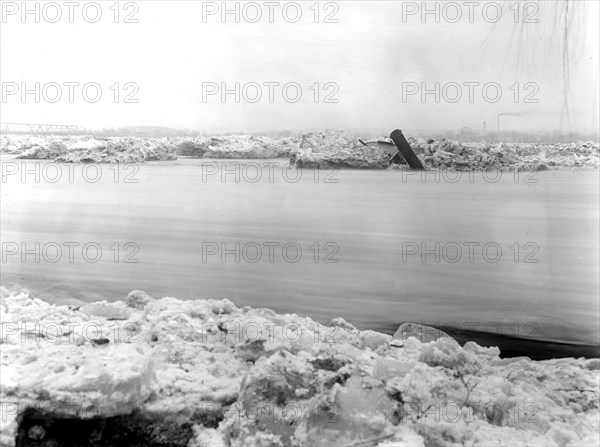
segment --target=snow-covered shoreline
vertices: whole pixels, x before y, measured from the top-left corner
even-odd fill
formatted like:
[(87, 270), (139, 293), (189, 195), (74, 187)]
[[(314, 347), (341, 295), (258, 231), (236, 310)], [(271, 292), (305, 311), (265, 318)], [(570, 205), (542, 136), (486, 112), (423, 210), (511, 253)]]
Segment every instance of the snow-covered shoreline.
[[(381, 144), (384, 139), (359, 142), (358, 137), (342, 130), (329, 130), (304, 134), (299, 137), (276, 139), (260, 136), (243, 135), (216, 137), (146, 138), (135, 137), (45, 136), (4, 135), (0, 137), (0, 152), (12, 154), (24, 159), (44, 159), (70, 163), (142, 163), (148, 161), (173, 160), (180, 156), (210, 159), (256, 159), (285, 158), (299, 168), (317, 169), (330, 168), (384, 169), (400, 165), (390, 165), (390, 158), (396, 150), (393, 144)], [(410, 144), (425, 169), (476, 170), (494, 170), (498, 169), (531, 171), (560, 168), (569, 169), (600, 169), (600, 144), (592, 142), (546, 144), (538, 143), (501, 143), (481, 142), (463, 143), (446, 139), (439, 140), (407, 137)]]
[(567, 359), (532, 361), (526, 358), (501, 359), (497, 348), (483, 348), (470, 341), (463, 347), (447, 337), (414, 338), (405, 331), (395, 338), (373, 331), (360, 331), (339, 318), (325, 326), (295, 314), (280, 315), (268, 309), (238, 308), (228, 300), (180, 300), (173, 298), (152, 299), (142, 292), (131, 293), (124, 301), (91, 303), (80, 307), (53, 306), (23, 290), (2, 288), (1, 396), (2, 406), (0, 446), (14, 446), (16, 438), (33, 441), (54, 440), (53, 424), (88, 420), (98, 446), (130, 441), (122, 427), (137, 427), (139, 439), (169, 445), (363, 445), (598, 445), (600, 359)]

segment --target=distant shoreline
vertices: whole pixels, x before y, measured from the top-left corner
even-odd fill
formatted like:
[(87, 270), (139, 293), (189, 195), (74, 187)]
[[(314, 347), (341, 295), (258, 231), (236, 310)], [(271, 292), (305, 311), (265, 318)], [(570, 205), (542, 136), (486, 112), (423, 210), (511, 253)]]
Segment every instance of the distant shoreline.
[[(288, 159), (291, 166), (308, 169), (349, 168), (382, 170), (403, 168), (403, 157), (397, 154), (397, 148), (385, 137), (363, 140), (344, 130), (330, 130), (304, 134), (300, 137), (289, 137), (275, 139), (264, 136), (240, 135), (216, 137), (149, 138), (129, 137), (111, 137), (107, 138), (74, 136), (16, 136), (0, 135), (0, 153), (15, 155), (17, 159), (48, 160), (70, 163), (142, 163), (152, 161), (174, 161), (180, 156), (208, 160), (247, 160)], [(409, 144), (425, 170), (472, 171), (540, 171), (554, 169), (600, 170), (600, 144), (594, 142), (560, 143), (464, 142), (446, 139), (429, 139), (408, 137)]]

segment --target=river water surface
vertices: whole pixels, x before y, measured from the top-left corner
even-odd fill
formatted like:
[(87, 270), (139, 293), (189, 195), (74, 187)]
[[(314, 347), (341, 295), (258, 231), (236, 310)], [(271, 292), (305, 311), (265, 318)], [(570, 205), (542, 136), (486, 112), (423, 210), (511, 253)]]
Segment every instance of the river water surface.
[(439, 175), (361, 170), (315, 171), (283, 169), (286, 160), (272, 160), (274, 164), (180, 159), (174, 162), (151, 162), (136, 168), (56, 165), (45, 161), (24, 161), (3, 157), (2, 204), (2, 284), (21, 284), (53, 302), (68, 303), (123, 299), (132, 289), (141, 289), (156, 297), (201, 298), (229, 298), (239, 306), (247, 305), (306, 315), (323, 322), (340, 315), (358, 327), (392, 332), (402, 321), (418, 321), (447, 327), (470, 328), (528, 339), (598, 345), (599, 291), (599, 181), (597, 172), (549, 171), (532, 174), (510, 172)]

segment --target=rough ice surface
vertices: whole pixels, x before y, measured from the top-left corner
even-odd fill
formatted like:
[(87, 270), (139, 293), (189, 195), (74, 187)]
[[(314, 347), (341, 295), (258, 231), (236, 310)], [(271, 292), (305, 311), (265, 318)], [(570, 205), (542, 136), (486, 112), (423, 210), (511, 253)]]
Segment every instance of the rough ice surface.
[(50, 159), (59, 162), (100, 163), (141, 163), (147, 161), (175, 160), (178, 155), (207, 158), (252, 159), (289, 157), (292, 150), (299, 145), (294, 138), (273, 139), (259, 136), (233, 136), (206, 138), (202, 137), (196, 138), (185, 137), (177, 138), (122, 137), (96, 138), (88, 136), (52, 136), (42, 137), (3, 135), (0, 139), (0, 151), (15, 155), (21, 159)]
[[(127, 162), (134, 163), (156, 160), (173, 160), (180, 156), (214, 159), (257, 159), (289, 157), (290, 164), (309, 169), (340, 167), (374, 169), (399, 169), (400, 165), (390, 165), (390, 159), (396, 151), (395, 146), (379, 142), (384, 141), (392, 142), (387, 138), (360, 142), (357, 137), (346, 130), (329, 130), (307, 133), (299, 137), (276, 139), (263, 136), (237, 135), (214, 137), (178, 137), (174, 138), (124, 137), (98, 138), (87, 136), (49, 136), (45, 137), (9, 135), (0, 135), (0, 152), (17, 155), (19, 159), (50, 159), (60, 162), (103, 163)], [(564, 143), (549, 144), (543, 143), (507, 143), (477, 142), (465, 143), (451, 140), (415, 138), (408, 136), (407, 140), (422, 164), (428, 169), (477, 170), (505, 169), (510, 170), (543, 170), (556, 168), (579, 169), (600, 169), (600, 144), (592, 142)]]
[(291, 162), (300, 168), (312, 169), (337, 167), (383, 169), (389, 165), (389, 155), (378, 148), (362, 144), (356, 137), (349, 132), (342, 130), (328, 130), (319, 132), (308, 133), (303, 135), (298, 149), (292, 153)]
[(202, 158), (225, 159), (253, 159), (289, 157), (292, 149), (297, 147), (298, 144), (295, 138), (283, 138), (278, 140), (262, 136), (236, 135), (230, 135), (232, 136), (188, 138), (175, 139), (177, 147), (177, 153), (178, 155)]
[(426, 168), (482, 169), (543, 170), (557, 167), (579, 169), (598, 169), (600, 165), (600, 144), (592, 142), (564, 143), (549, 144), (545, 143), (498, 143), (482, 142), (464, 143), (451, 140), (428, 140), (421, 138), (407, 138), (410, 145)]
[[(426, 169), (475, 170), (487, 170), (498, 169), (535, 171), (555, 168), (598, 169), (600, 165), (600, 144), (592, 142), (583, 142), (564, 144), (520, 143), (499, 143), (483, 142), (463, 143), (458, 141), (415, 138), (409, 136), (407, 139), (412, 149)], [(381, 145), (381, 141), (391, 142), (388, 137), (360, 142), (356, 136), (345, 130), (327, 130), (303, 135), (299, 149), (292, 152), (291, 163), (303, 168), (319, 168), (338, 167), (361, 168), (382, 168), (401, 169), (400, 165), (390, 165), (389, 160), (396, 150), (394, 145)]]
[(230, 136), (207, 139), (206, 143), (206, 150), (203, 155), (203, 158), (225, 159), (252, 159), (289, 157), (292, 149), (297, 147), (297, 142), (291, 138), (287, 138), (275, 140), (268, 137), (258, 136)]
[(483, 348), (471, 341), (463, 347), (446, 336), (424, 342), (408, 333), (427, 331), (405, 326), (402, 347), (394, 346), (392, 337), (372, 331), (360, 331), (340, 318), (325, 326), (309, 318), (291, 314), (280, 315), (268, 309), (238, 308), (229, 300), (154, 298), (135, 290), (126, 301), (91, 303), (81, 308), (49, 304), (23, 290), (2, 288), (0, 362), (2, 411), (0, 445), (8, 447), (25, 438), (30, 445), (46, 440), (52, 446), (51, 422), (31, 422), (27, 415), (35, 409), (66, 425), (89, 421), (94, 446), (121, 445), (133, 429), (149, 445), (225, 446), (310, 445), (344, 446), (515, 445), (566, 446), (599, 445), (599, 359), (566, 359), (535, 361), (525, 358), (500, 359), (498, 348)]
[(82, 137), (50, 136), (42, 138), (38, 137), (2, 136), (2, 151), (12, 154), (18, 154), (17, 158), (24, 159), (51, 159), (58, 162), (75, 163), (141, 163), (147, 161), (176, 160), (175, 154), (176, 146), (166, 138), (160, 139), (129, 137), (118, 137), (97, 139), (88, 137)]

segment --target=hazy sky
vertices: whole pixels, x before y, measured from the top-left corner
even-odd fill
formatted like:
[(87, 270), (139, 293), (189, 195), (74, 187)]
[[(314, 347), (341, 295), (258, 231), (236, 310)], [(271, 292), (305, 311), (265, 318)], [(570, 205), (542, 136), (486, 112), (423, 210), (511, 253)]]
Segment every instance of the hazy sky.
[[(498, 1), (504, 8), (495, 26), (496, 7), (488, 2), (440, 2), (440, 13), (421, 16), (422, 2), (274, 2), (226, 2), (229, 9), (239, 8), (239, 24), (234, 13), (221, 17), (222, 2), (168, 1), (98, 2), (102, 16), (93, 24), (98, 8), (89, 1), (70, 6), (63, 2), (28, 2), (29, 9), (39, 8), (39, 22), (34, 13), (21, 17), (21, 2), (2, 2), (0, 74), (3, 92), (0, 121), (75, 124), (87, 127), (149, 125), (197, 129), (212, 132), (236, 130), (300, 129), (330, 127), (392, 129), (458, 129), (465, 125), (480, 130), (485, 120), (489, 129), (495, 129), (497, 113), (521, 113), (501, 118), (504, 130), (559, 130), (563, 98), (563, 58), (561, 37), (565, 18), (556, 14), (555, 2), (543, 2), (524, 11), (524, 3)], [(598, 1), (571, 3), (569, 60), (571, 125), (574, 131), (598, 130), (598, 62), (599, 20)], [(234, 95), (206, 94), (222, 86), (235, 90), (235, 83), (240, 83), (239, 104)], [(437, 102), (434, 92), (422, 99), (420, 91), (423, 87), (435, 91), (437, 81), (440, 95)], [(22, 87), (35, 91), (35, 82), (40, 82), (39, 99), (33, 93), (22, 97)], [(97, 85), (103, 96), (94, 104)], [(128, 93), (138, 103), (123, 102)], [(463, 19), (450, 24), (459, 10)], [(81, 87), (89, 82), (86, 101)], [(256, 101), (257, 85), (261, 88), (262, 97)], [(123, 23), (128, 15), (138, 23)], [(259, 9), (263, 16), (252, 24)], [(57, 101), (57, 83), (63, 96)], [(69, 88), (73, 93), (73, 102), (69, 102)], [(523, 23), (527, 11), (530, 23)], [(463, 96), (457, 100), (458, 86)], [(492, 102), (499, 91), (501, 99)], [(298, 12), (303, 15), (293, 24)], [(115, 10), (120, 14), (115, 24)], [(315, 24), (315, 10), (320, 12)]]

